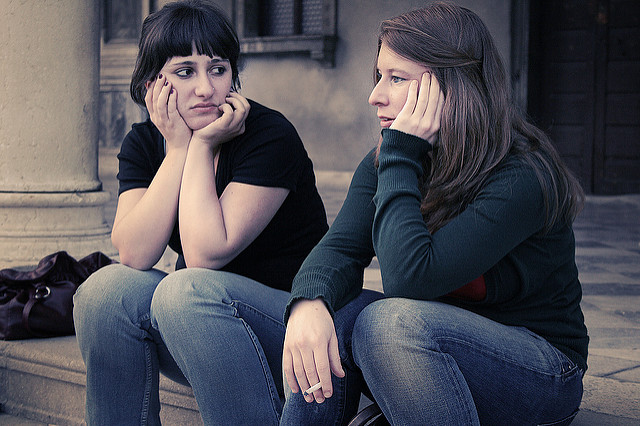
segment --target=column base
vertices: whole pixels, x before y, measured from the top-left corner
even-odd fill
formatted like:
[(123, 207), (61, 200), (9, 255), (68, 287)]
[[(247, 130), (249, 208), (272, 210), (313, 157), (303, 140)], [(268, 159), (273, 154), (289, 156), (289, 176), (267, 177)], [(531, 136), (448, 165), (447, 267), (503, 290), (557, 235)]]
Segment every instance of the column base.
[(110, 198), (110, 193), (103, 191), (89, 192), (59, 193), (34, 193), (0, 192), (0, 269), (18, 266), (34, 265), (46, 255), (59, 251), (66, 251), (74, 257), (78, 259), (96, 251), (100, 251), (111, 257), (116, 256), (117, 252), (111, 244), (110, 235), (111, 230), (104, 217), (104, 207)]

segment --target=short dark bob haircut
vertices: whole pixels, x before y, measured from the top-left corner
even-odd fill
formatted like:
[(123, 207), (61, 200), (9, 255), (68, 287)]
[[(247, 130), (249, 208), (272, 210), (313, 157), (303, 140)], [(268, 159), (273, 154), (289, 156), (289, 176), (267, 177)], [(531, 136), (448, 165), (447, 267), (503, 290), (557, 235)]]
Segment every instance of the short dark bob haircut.
[(146, 83), (154, 79), (169, 59), (176, 56), (192, 56), (194, 45), (198, 54), (203, 54), (210, 57), (217, 56), (229, 60), (232, 72), (232, 90), (236, 91), (240, 88), (239, 75), (239, 60), (240, 52), (239, 41), (235, 30), (226, 16), (221, 10), (210, 4), (199, 0), (187, 0), (167, 4), (160, 10), (151, 14), (143, 21), (138, 54), (130, 85), (130, 93), (133, 101), (145, 108)]

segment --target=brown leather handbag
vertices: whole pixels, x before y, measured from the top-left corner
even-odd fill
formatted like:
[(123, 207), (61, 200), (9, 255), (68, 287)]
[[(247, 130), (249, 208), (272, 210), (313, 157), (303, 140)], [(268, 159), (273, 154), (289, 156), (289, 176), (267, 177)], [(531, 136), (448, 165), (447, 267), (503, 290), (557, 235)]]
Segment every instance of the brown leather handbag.
[(115, 262), (101, 252), (95, 252), (77, 261), (63, 250), (44, 257), (34, 270), (25, 270), (20, 268), (0, 270), (0, 340), (14, 340), (38, 337), (50, 337), (74, 334), (72, 297), (79, 286), (93, 272), (106, 265)]

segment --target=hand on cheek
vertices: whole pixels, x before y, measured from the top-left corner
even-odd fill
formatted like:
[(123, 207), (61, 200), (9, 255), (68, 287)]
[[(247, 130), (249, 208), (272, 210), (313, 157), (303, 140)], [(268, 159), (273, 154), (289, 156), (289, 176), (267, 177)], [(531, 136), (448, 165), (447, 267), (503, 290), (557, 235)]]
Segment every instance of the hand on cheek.
[(164, 137), (167, 143), (167, 150), (174, 148), (186, 147), (191, 137), (192, 132), (180, 114), (177, 107), (177, 99), (178, 95), (166, 77), (160, 74), (156, 79), (147, 83), (147, 93), (145, 97), (145, 101), (149, 114), (151, 120)]
[(226, 98), (226, 102), (219, 107), (221, 116), (204, 128), (194, 132), (194, 139), (202, 142), (213, 147), (217, 146), (232, 139), (245, 132), (245, 121), (248, 115), (250, 108), (249, 102), (242, 96), (232, 91)]
[(436, 77), (429, 72), (425, 72), (421, 78), (420, 87), (417, 80), (411, 81), (409, 87), (406, 102), (390, 128), (414, 135), (426, 140), (433, 145), (436, 141), (441, 121), (442, 110), (444, 103), (444, 95), (441, 90)]

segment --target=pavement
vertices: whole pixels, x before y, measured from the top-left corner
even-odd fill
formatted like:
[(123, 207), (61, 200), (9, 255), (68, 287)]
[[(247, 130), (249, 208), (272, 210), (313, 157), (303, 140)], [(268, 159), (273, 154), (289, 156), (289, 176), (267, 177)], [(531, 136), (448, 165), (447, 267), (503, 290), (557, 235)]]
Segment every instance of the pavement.
[[(584, 381), (585, 389), (580, 412), (572, 425), (640, 425), (640, 194), (614, 196), (588, 196), (584, 209), (574, 223), (576, 243), (576, 260), (583, 289), (582, 307), (590, 338), (588, 368)], [(346, 195), (352, 173), (346, 172), (316, 170), (318, 188), (325, 204), (329, 221), (333, 221)], [(100, 154), (100, 176), (104, 190), (112, 193), (112, 200), (105, 209), (106, 218), (111, 224), (115, 213), (117, 186), (116, 175), (117, 169), (116, 150), (101, 149)], [(366, 287), (381, 290), (380, 275), (375, 263), (365, 271)], [(156, 267), (169, 270), (173, 268), (175, 254), (168, 251)], [(32, 425), (7, 415), (0, 415), (0, 425)]]

